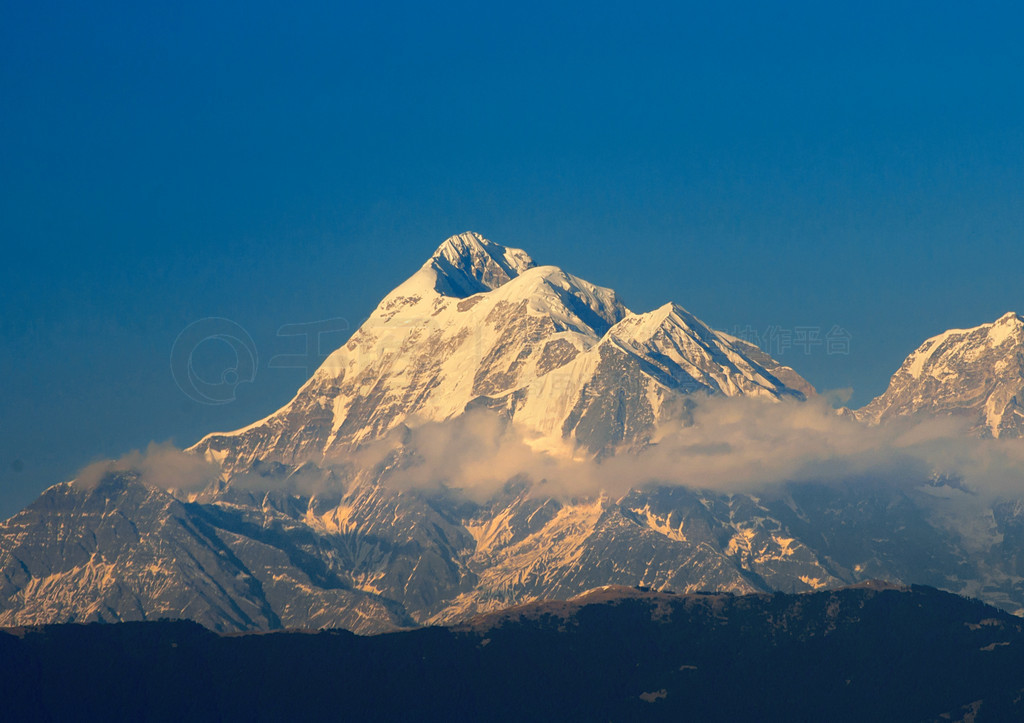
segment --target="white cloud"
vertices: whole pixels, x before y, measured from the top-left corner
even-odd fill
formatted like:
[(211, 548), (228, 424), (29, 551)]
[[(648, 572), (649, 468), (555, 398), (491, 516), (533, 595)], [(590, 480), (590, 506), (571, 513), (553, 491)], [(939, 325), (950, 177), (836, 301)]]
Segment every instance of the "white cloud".
[[(965, 425), (953, 418), (899, 418), (873, 427), (836, 413), (826, 399), (773, 403), (755, 399), (710, 397), (701, 399), (692, 411), (692, 423), (669, 421), (657, 428), (653, 443), (638, 453), (624, 452), (599, 462), (589, 458), (567, 458), (533, 450), (519, 430), (492, 412), (477, 409), (445, 423), (430, 422), (401, 429), (356, 454), (329, 462), (324, 469), (302, 468), (283, 475), (250, 473), (234, 477), (233, 486), (258, 492), (274, 489), (308, 495), (337, 491), (360, 470), (376, 469), (385, 483), (398, 490), (456, 490), (468, 498), (483, 502), (516, 477), (536, 483), (534, 493), (569, 498), (589, 497), (604, 492), (617, 497), (632, 488), (655, 484), (730, 492), (758, 491), (786, 482), (834, 482), (868, 477), (900, 484), (921, 482), (936, 474), (958, 477), (968, 488), (983, 494), (1020, 496), (1024, 489), (1024, 440), (985, 440), (970, 436)], [(144, 453), (135, 451), (117, 460), (100, 461), (82, 470), (75, 481), (80, 486), (94, 486), (110, 472), (134, 470), (152, 487), (185, 492), (200, 490), (221, 475), (218, 467), (168, 444), (151, 443)]]
[[(384, 476), (395, 487), (429, 489), (454, 488), (475, 499), (487, 498), (513, 477), (522, 476), (539, 483), (544, 493), (575, 498), (604, 492), (615, 495), (652, 483), (731, 492), (751, 491), (786, 482), (818, 481), (827, 482), (868, 477), (899, 483), (924, 480), (935, 473), (954, 476), (979, 493), (1008, 494), (1024, 491), (1024, 440), (982, 440), (969, 435), (965, 425), (952, 418), (903, 418), (872, 427), (835, 412), (825, 399), (777, 403), (753, 399), (705, 398), (693, 409), (693, 423), (669, 422), (658, 428), (653, 444), (638, 453), (622, 453), (599, 462), (589, 459), (570, 459), (533, 451), (519, 432), (492, 413), (477, 410), (446, 423), (430, 423), (411, 429), (403, 443), (406, 462)], [(394, 444), (385, 442), (371, 453), (394, 449)]]
[(79, 471), (75, 478), (75, 485), (85, 489), (94, 489), (108, 475), (118, 472), (137, 472), (145, 484), (158, 489), (185, 492), (198, 491), (220, 476), (220, 469), (195, 455), (181, 451), (169, 443), (150, 442), (145, 452), (135, 450), (115, 460), (102, 460), (91, 464)]

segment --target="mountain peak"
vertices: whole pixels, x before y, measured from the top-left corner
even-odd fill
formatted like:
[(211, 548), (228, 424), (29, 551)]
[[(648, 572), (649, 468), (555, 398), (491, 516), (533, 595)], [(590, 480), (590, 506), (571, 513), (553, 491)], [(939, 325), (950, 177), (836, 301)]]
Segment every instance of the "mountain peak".
[(526, 270), (537, 265), (524, 250), (507, 247), (489, 240), (474, 232), (466, 232), (449, 237), (439, 246), (426, 265), (434, 271), (437, 277), (434, 289), (443, 295), (463, 298), (500, 287)]
[(785, 396), (804, 397), (814, 389), (793, 371), (788, 377), (794, 384), (782, 382), (771, 370), (786, 369), (755, 347), (735, 344), (733, 337), (717, 332), (677, 303), (669, 302), (650, 312), (630, 315), (611, 329), (608, 335), (609, 342), (632, 352), (645, 361), (656, 377), (661, 376), (669, 386), (692, 391), (703, 388), (713, 393), (722, 393), (729, 396), (749, 395), (776, 398)]
[(1024, 347), (1024, 321), (1016, 312), (1008, 312), (996, 320), (968, 329), (951, 329), (928, 339), (910, 355), (893, 376), (886, 391), (858, 412), (858, 416), (876, 422), (890, 416), (921, 413), (961, 415), (972, 421), (972, 427), (984, 436), (1024, 436), (1024, 412), (1021, 401), (1024, 397), (1021, 381), (1024, 370), (1021, 352)]
[(600, 287), (551, 266), (536, 266), (527, 254), (468, 232), (448, 238), (418, 271), (389, 294), (345, 345), (335, 350), (290, 403), (269, 417), (237, 432), (209, 435), (193, 448), (232, 473), (258, 460), (298, 464), (340, 454), (378, 440), (408, 420), (439, 422), (456, 418), (475, 407), (489, 408), (518, 423), (544, 449), (561, 450), (579, 444), (595, 452), (624, 443), (641, 444), (664, 408), (669, 415), (681, 396), (694, 392), (777, 397), (802, 394), (769, 372), (779, 366), (758, 350), (738, 347), (671, 302), (648, 314), (631, 314), (611, 289)]

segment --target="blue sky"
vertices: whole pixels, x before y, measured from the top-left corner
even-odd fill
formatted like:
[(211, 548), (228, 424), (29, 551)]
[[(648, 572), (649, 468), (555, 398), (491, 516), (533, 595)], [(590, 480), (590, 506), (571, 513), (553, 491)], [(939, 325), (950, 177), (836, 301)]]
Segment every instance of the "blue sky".
[[(1024, 45), (1018, 40), (1024, 14), (1015, 3), (756, 3), (633, 5), (455, 4), (310, 4), (285, 9), (274, 3), (57, 3), (42, 1), (0, 7), (0, 234), (5, 252), (0, 278), (0, 515), (12, 514), (42, 490), (98, 457), (115, 456), (158, 439), (189, 445), (206, 432), (241, 426), (285, 403), (313, 369), (270, 367), (270, 358), (302, 352), (302, 338), (278, 334), (282, 326), (334, 319), (324, 344), (340, 344), (385, 293), (414, 271), (446, 236), (470, 229), (619, 292), (633, 310), (647, 310), (674, 299), (717, 328), (756, 334), (821, 389), (852, 388), (857, 407), (879, 393), (907, 353), (938, 331), (992, 321), (1007, 310), (1024, 311)], [(255, 378), (228, 404), (200, 405), (176, 387), (169, 363), (173, 341), (192, 321), (223, 317), (247, 330), (259, 354)], [(835, 328), (849, 332), (849, 354), (828, 354), (822, 346), (780, 348), (806, 330)], [(214, 369), (226, 351), (212, 346), (207, 362)]]

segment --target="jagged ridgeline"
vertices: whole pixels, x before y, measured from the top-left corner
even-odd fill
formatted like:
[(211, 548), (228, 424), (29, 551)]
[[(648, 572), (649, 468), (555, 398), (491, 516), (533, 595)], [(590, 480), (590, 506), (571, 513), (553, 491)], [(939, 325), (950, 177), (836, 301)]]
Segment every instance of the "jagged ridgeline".
[[(714, 330), (676, 303), (634, 314), (612, 292), (469, 232), (446, 240), (417, 272), (383, 299), (366, 321), (281, 410), (238, 431), (208, 435), (186, 453), (193, 463), (208, 463), (206, 484), (188, 489), (158, 484), (146, 466), (114, 465), (96, 478), (58, 484), (0, 528), (0, 625), (96, 620), (191, 619), (217, 631), (335, 626), (366, 633), (452, 620), (536, 599), (566, 598), (605, 584), (640, 585), (679, 591), (805, 591), (879, 578), (974, 594), (1013, 612), (1024, 607), (1019, 549), (1024, 537), (1024, 506), (1013, 496), (981, 498), (954, 477), (834, 475), (825, 483), (807, 476), (763, 488), (667, 483), (638, 462), (658, 453), (664, 471), (667, 432), (693, 460), (735, 460), (729, 443), (693, 436), (709, 400), (752, 400), (773, 409), (821, 409), (810, 383), (751, 344)], [(971, 411), (1020, 382), (1020, 367), (1004, 362), (1022, 349), (1019, 316), (998, 321), (1012, 330), (988, 335), (992, 371), (1000, 380), (969, 397)], [(847, 431), (881, 419), (878, 400), (859, 415), (827, 415)], [(1015, 407), (1006, 402), (997, 428), (1009, 437)], [(566, 469), (591, 475), (588, 485), (561, 484)], [(757, 422), (755, 413), (728, 419), (722, 428)], [(932, 375), (949, 395), (954, 378)], [(926, 363), (916, 378), (941, 367)]]
[(1024, 319), (1017, 313), (1009, 312), (994, 322), (969, 329), (952, 329), (927, 340), (909, 356), (892, 378), (887, 390), (858, 413), (862, 418), (877, 422), (895, 417), (925, 413), (959, 415), (969, 422), (974, 432), (986, 437), (1017, 438), (1024, 436)]

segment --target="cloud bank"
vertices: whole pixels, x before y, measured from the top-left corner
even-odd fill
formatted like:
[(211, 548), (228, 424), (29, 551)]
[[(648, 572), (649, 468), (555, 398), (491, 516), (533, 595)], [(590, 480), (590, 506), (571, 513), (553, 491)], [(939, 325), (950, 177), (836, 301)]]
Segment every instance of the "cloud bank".
[(957, 479), (971, 490), (982, 494), (1009, 495), (1024, 492), (1024, 440), (984, 440), (970, 435), (964, 422), (953, 418), (904, 418), (872, 427), (837, 412), (823, 400), (771, 403), (756, 399), (704, 398), (693, 410), (692, 425), (670, 420), (657, 429), (650, 445), (638, 453), (622, 453), (603, 460), (553, 455), (532, 450), (525, 435), (490, 412), (474, 411), (446, 423), (430, 423), (411, 429), (403, 443), (407, 461), (384, 474), (386, 483), (401, 489), (455, 489), (478, 501), (497, 493), (508, 480), (518, 477), (537, 483), (537, 492), (565, 497), (583, 497), (603, 493), (621, 495), (633, 488), (657, 484), (727, 492), (752, 492), (788, 482), (834, 482), (867, 478), (901, 484), (917, 484), (939, 475)]
[[(395, 490), (453, 491), (481, 503), (499, 492), (510, 480), (530, 481), (536, 494), (566, 498), (582, 498), (604, 493), (615, 496), (649, 485), (681, 486), (727, 493), (764, 491), (788, 482), (836, 482), (866, 479), (913, 486), (941, 476), (957, 480), (974, 493), (992, 496), (1021, 496), (1024, 491), (1024, 440), (980, 439), (971, 435), (963, 422), (953, 418), (902, 418), (872, 427), (837, 412), (823, 399), (776, 403), (753, 399), (708, 397), (696, 404), (690, 423), (674, 420), (660, 425), (648, 446), (638, 453), (623, 453), (598, 461), (590, 457), (557, 455), (534, 450), (523, 432), (494, 413), (478, 409), (443, 423), (426, 423), (396, 431), (362, 451), (312, 467), (278, 471), (271, 465), (232, 478), (233, 487), (254, 492), (280, 491), (308, 495), (342, 492), (346, 482), (360, 473), (373, 475)], [(219, 467), (170, 445), (151, 443), (147, 450), (90, 465), (77, 475), (76, 485), (94, 488), (107, 473), (132, 470), (152, 487), (184, 493), (197, 492), (221, 477)]]

